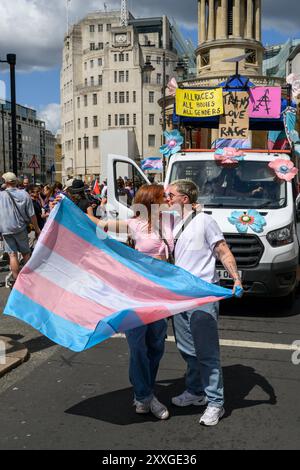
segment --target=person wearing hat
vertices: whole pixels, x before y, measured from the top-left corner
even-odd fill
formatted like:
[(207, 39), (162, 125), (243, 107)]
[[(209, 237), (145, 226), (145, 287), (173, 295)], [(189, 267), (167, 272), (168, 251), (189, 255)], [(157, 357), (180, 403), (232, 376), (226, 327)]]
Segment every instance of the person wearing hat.
[(85, 193), (85, 185), (83, 181), (78, 179), (74, 179), (72, 182), (71, 186), (69, 187), (67, 191), (70, 196), (71, 200), (85, 213), (89, 213), (88, 212), (89, 207), (91, 207), (91, 204), (87, 197)]
[(20, 269), (18, 257), (18, 251), (22, 254), (23, 259), (26, 264), (30, 257), (30, 251), (27, 228), (27, 224), (32, 224), (37, 237), (40, 233), (32, 201), (29, 195), (26, 191), (17, 189), (17, 176), (13, 173), (9, 172), (1, 175), (6, 185), (6, 189), (0, 192), (0, 232), (3, 238), (5, 252), (9, 253), (11, 271), (13, 276), (13, 283), (16, 279)]

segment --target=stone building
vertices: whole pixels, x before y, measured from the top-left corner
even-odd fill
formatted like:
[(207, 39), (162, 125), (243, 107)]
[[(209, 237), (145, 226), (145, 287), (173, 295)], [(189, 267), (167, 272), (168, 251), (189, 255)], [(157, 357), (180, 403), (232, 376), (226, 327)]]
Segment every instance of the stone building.
[[(165, 16), (157, 18), (136, 19), (129, 13), (128, 26), (120, 26), (120, 10), (91, 13), (71, 28), (64, 41), (63, 62), (61, 71), (62, 145), (63, 179), (70, 175), (81, 177), (88, 175), (101, 176), (101, 132), (118, 129), (134, 130), (137, 152), (130, 157), (138, 159), (148, 156), (157, 155), (161, 141), (161, 111), (158, 101), (162, 94), (164, 65), (166, 81), (176, 74), (175, 70), (179, 55), (179, 49), (169, 21)], [(146, 72), (144, 64), (148, 65)]]
[[(36, 170), (36, 179), (41, 182), (51, 182), (51, 168), (54, 163), (54, 137), (52, 133), (46, 129), (45, 122), (38, 119), (36, 110), (19, 105), (16, 106), (17, 123), (17, 154), (18, 176), (26, 176), (31, 177), (34, 171), (28, 167), (33, 156), (36, 156), (40, 168)], [(12, 143), (11, 120), (11, 107), (10, 102), (6, 101), (1, 107), (0, 146), (0, 173), (7, 171), (12, 170)]]

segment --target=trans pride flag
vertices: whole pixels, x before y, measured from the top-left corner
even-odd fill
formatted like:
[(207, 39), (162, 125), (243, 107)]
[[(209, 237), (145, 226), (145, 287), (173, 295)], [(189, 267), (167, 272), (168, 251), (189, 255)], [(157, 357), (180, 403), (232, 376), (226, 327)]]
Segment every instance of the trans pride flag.
[(159, 157), (149, 157), (141, 161), (141, 168), (143, 171), (148, 170), (154, 170), (161, 171), (163, 168), (162, 159)]
[(51, 213), (38, 241), (32, 257), (22, 270), (8, 300), (4, 313), (23, 320), (57, 343), (74, 351), (78, 352), (91, 347), (115, 334), (149, 323), (204, 304), (232, 296), (231, 291), (205, 282), (180, 268), (144, 255), (108, 237), (78, 208), (68, 198), (63, 198)]

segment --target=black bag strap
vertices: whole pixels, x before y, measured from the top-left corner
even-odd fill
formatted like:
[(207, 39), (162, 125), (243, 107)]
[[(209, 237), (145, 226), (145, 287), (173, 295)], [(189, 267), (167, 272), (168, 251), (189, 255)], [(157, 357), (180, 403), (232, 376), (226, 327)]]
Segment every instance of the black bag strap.
[(187, 218), (180, 227), (177, 232), (174, 238), (174, 248), (173, 252), (175, 251), (176, 245), (179, 238), (182, 233), (187, 227), (190, 223), (196, 216), (199, 212), (195, 209), (194, 208)]
[(160, 229), (158, 229), (160, 237), (163, 241), (167, 247), (168, 252), (168, 256), (167, 259), (170, 264), (175, 264), (175, 261), (173, 253), (168, 242), (164, 236), (163, 235), (161, 227), (158, 228)]
[(23, 219), (25, 224), (27, 224), (31, 221), (29, 220), (25, 220), (24, 216), (21, 212), (18, 206), (17, 205), (17, 204), (14, 197), (12, 196), (8, 190), (6, 190), (6, 192), (12, 201), (14, 206), (16, 209), (21, 218)]

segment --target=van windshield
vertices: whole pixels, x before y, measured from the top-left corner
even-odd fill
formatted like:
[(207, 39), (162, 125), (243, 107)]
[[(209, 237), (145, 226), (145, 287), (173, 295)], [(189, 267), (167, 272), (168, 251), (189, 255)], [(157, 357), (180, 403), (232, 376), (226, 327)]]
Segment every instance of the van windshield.
[(170, 182), (180, 179), (188, 179), (194, 181), (198, 186), (200, 193), (199, 202), (206, 207), (242, 208), (257, 209), (263, 208), (276, 209), (286, 206), (287, 200), (287, 186), (285, 181), (278, 181), (275, 176), (273, 171), (269, 168), (267, 162), (251, 161), (241, 161), (238, 166), (233, 168), (224, 167), (217, 165), (215, 161), (209, 160), (197, 161), (175, 162), (172, 168)]

